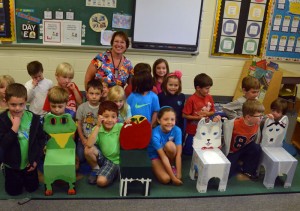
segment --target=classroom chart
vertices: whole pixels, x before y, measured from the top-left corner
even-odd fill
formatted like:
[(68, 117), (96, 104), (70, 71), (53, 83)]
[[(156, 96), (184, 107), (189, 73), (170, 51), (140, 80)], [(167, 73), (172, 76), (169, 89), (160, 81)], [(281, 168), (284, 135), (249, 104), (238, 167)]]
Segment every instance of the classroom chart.
[(119, 30), (123, 31), (129, 35), (127, 36), (132, 36), (131, 20), (133, 11), (133, 0), (66, 0), (62, 1), (56, 0), (25, 0), (15, 0), (15, 8), (17, 43), (24, 44), (56, 45), (77, 46), (97, 46), (102, 45), (109, 46), (112, 33)]
[(218, 0), (217, 10), (216, 14), (211, 55), (216, 56), (245, 57), (258, 56), (262, 54), (261, 47), (264, 43), (265, 32), (264, 29), (267, 22), (269, 3), (272, 0), (237, 0), (233, 1), (229, 0)]
[(300, 6), (300, 0), (276, 0), (272, 5), (273, 9), (272, 16), (270, 19), (269, 26), (268, 41), (265, 46), (265, 57), (268, 59), (299, 62), (300, 60)]
[(15, 37), (14, 26), (14, 14), (13, 16), (14, 9), (14, 5), (12, 0), (0, 0), (0, 41), (14, 41)]

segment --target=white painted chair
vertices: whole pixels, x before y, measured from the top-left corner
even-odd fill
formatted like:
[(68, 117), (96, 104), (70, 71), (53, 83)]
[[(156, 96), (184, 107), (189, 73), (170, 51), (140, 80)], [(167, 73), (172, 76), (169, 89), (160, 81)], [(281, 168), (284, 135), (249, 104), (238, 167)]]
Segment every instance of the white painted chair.
[(218, 191), (225, 191), (227, 186), (228, 177), (230, 169), (230, 162), (219, 148), (221, 145), (222, 123), (221, 121), (217, 122), (208, 121), (206, 124), (205, 119), (201, 119), (198, 124), (196, 134), (193, 141), (193, 153), (191, 165), (189, 174), (191, 179), (195, 181), (196, 168), (198, 172), (198, 177), (196, 187), (199, 192), (204, 193), (207, 191), (207, 187), (208, 183), (211, 178), (215, 177), (220, 179)]
[(263, 183), (266, 188), (270, 189), (274, 188), (275, 180), (277, 176), (281, 176), (284, 174), (287, 176), (284, 185), (285, 188), (291, 187), (292, 182), (298, 161), (292, 156), (282, 147), (282, 143), (286, 133), (288, 126), (288, 117), (284, 115), (279, 122), (275, 122), (271, 119), (266, 119), (262, 132), (262, 142), (261, 140), (262, 153), (260, 163), (258, 169), (258, 171), (262, 165), (265, 170), (265, 174)]

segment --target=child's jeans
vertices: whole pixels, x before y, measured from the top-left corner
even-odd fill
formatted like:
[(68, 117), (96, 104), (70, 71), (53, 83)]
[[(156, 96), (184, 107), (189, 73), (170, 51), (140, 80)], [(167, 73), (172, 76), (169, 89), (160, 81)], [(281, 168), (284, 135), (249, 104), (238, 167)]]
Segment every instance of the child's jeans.
[[(261, 154), (262, 150), (260, 145), (255, 143), (253, 140), (252, 142), (248, 144), (241, 149), (233, 153), (229, 153), (227, 157), (230, 162), (231, 162), (231, 166), (229, 176), (230, 177), (232, 176), (239, 171), (242, 170), (242, 172), (247, 173), (251, 175), (256, 175), (257, 173), (257, 169)], [(242, 166), (240, 169), (238, 163), (239, 160), (243, 162)]]
[(84, 147), (79, 137), (77, 142), (76, 149), (76, 154), (79, 159), (80, 163), (81, 163), (85, 162), (86, 158), (85, 160), (84, 151)]

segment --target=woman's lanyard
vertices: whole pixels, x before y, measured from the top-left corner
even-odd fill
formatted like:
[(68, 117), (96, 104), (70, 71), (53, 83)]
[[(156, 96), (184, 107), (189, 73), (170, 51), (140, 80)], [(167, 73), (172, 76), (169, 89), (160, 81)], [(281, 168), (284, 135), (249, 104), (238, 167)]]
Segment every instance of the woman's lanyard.
[(118, 77), (119, 72), (118, 74), (119, 71), (118, 70), (122, 60), (123, 56), (122, 57), (120, 60), (120, 61), (117, 67), (115, 67), (113, 56), (111, 55), (113, 65), (114, 69), (115, 78), (119, 78)]

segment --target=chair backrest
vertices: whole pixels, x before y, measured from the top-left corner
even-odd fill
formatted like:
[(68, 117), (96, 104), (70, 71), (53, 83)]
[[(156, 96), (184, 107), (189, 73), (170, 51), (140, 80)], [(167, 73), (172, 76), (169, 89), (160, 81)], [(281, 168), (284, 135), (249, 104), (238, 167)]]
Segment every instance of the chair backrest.
[(196, 133), (193, 139), (193, 148), (199, 148), (203, 149), (212, 148), (217, 148), (221, 146), (222, 125), (222, 121), (214, 122), (210, 120), (207, 123), (204, 117), (198, 123)]
[(227, 156), (229, 152), (230, 148), (231, 141), (232, 137), (232, 135), (234, 124), (235, 119), (230, 119), (232, 120), (225, 119), (223, 123), (223, 128), (224, 142), (223, 153)]
[(75, 148), (75, 143), (73, 137), (74, 134), (77, 128), (75, 123), (72, 118), (71, 115), (66, 113), (62, 115), (58, 116), (57, 116), (53, 114), (49, 113), (45, 115), (43, 127), (45, 132), (49, 134), (52, 137), (48, 140), (47, 145), (47, 150), (50, 149), (58, 149), (71, 148)]
[(262, 132), (262, 137), (261, 146), (270, 147), (281, 147), (288, 127), (288, 118), (287, 116), (283, 116), (278, 122), (276, 122), (272, 119), (267, 118), (264, 124), (264, 126)]
[(121, 149), (127, 150), (142, 149), (146, 148), (149, 144), (151, 139), (151, 134), (152, 130), (151, 125), (145, 116), (140, 115), (136, 115), (132, 117), (131, 118), (131, 122), (128, 124), (124, 123), (120, 133), (120, 143)]

